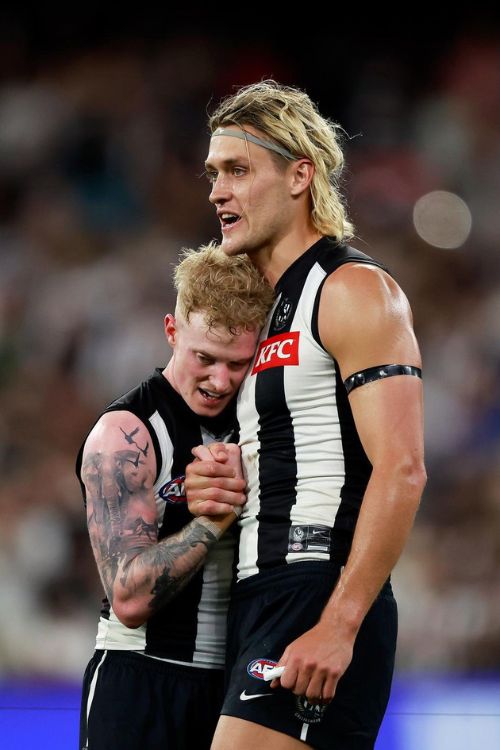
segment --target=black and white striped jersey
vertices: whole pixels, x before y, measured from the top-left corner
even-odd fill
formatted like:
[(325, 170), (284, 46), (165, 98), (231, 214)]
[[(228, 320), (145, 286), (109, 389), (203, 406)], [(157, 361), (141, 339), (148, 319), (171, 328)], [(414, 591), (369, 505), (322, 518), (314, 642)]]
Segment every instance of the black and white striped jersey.
[[(209, 552), (205, 565), (178, 595), (136, 630), (128, 628), (117, 619), (107, 599), (104, 598), (95, 647), (101, 649), (144, 651), (147, 655), (200, 667), (223, 667), (226, 635), (226, 619), (235, 550), (235, 535), (228, 531)], [(146, 381), (112, 403), (105, 411), (127, 410), (133, 413), (146, 425), (156, 454), (157, 476), (154, 486), (159, 530), (159, 540), (178, 531), (193, 519), (188, 510), (184, 490), (185, 466), (193, 460), (191, 452), (192, 447), (217, 440), (234, 440), (236, 424), (234, 406), (215, 418), (198, 417), (163, 376), (160, 368)], [(80, 479), (82, 447), (77, 462), (77, 474)]]
[(248, 497), (240, 522), (241, 529), (239, 553), (238, 580), (257, 574), (260, 570), (306, 560), (328, 560), (341, 551), (347, 554), (371, 468), (358, 436), (337, 363), (322, 346), (318, 331), (318, 312), (320, 296), (324, 280), (344, 263), (359, 262), (382, 267), (368, 256), (325, 236), (312, 246), (287, 269), (276, 286), (277, 299), (261, 335), (254, 360), (239, 395), (237, 408), (243, 464), (248, 485)]

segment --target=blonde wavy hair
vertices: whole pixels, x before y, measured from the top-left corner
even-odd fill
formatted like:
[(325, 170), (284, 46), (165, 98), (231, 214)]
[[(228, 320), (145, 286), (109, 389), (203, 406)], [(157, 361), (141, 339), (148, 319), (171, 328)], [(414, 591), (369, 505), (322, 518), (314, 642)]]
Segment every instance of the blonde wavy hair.
[[(231, 124), (235, 124), (242, 128), (252, 126), (295, 155), (309, 158), (315, 166), (315, 172), (310, 189), (312, 202), (311, 219), (317, 231), (323, 235), (333, 235), (339, 240), (347, 240), (354, 236), (354, 227), (348, 219), (346, 209), (343, 203), (339, 185), (345, 159), (340, 144), (341, 127), (320, 114), (316, 106), (306, 93), (296, 88), (284, 86), (273, 80), (266, 80), (240, 88), (235, 94), (224, 98), (209, 118), (209, 127), (212, 134), (217, 128)], [(274, 159), (283, 165), (284, 157), (271, 152)]]
[(182, 249), (182, 259), (174, 269), (174, 284), (178, 294), (176, 308), (188, 322), (191, 312), (203, 312), (208, 327), (222, 326), (234, 334), (242, 330), (252, 330), (262, 328), (275, 297), (273, 289), (257, 270), (246, 254), (227, 256), (216, 242), (212, 242), (197, 249)]

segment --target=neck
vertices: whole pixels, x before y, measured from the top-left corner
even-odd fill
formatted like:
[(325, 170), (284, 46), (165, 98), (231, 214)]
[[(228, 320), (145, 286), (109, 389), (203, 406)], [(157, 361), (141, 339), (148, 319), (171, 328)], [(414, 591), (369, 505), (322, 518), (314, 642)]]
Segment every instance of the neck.
[(175, 380), (173, 373), (173, 365), (172, 363), (174, 355), (173, 356), (173, 352), (171, 358), (166, 367), (163, 369), (162, 374), (165, 378), (178, 393), (179, 391), (176, 385)]
[(250, 254), (250, 258), (254, 264), (270, 284), (274, 287), (283, 274), (293, 262), (305, 252), (323, 236), (313, 228), (309, 227), (303, 227), (302, 231), (294, 231), (276, 242), (260, 249), (254, 253)]

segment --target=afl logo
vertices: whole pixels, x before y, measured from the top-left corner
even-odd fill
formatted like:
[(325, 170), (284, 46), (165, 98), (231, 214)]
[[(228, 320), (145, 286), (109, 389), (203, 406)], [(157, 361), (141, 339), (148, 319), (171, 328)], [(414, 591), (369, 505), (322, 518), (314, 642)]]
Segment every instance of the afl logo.
[(256, 679), (263, 680), (265, 675), (267, 671), (273, 668), (277, 665), (276, 661), (265, 659), (256, 659), (248, 664), (247, 671), (249, 675)]
[(275, 331), (279, 331), (283, 329), (286, 325), (292, 313), (292, 303), (289, 299), (285, 297), (280, 302), (276, 310), (272, 327)]
[(185, 476), (183, 475), (174, 479), (173, 479), (161, 487), (158, 494), (161, 499), (165, 500), (167, 504), (185, 503), (186, 499), (184, 485)]

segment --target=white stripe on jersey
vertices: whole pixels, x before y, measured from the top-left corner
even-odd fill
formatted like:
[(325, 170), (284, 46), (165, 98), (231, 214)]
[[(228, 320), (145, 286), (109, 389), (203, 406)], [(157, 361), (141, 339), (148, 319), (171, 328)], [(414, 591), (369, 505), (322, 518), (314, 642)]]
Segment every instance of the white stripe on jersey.
[(157, 410), (149, 419), (150, 423), (157, 435), (162, 456), (162, 464), (160, 472), (154, 486), (157, 510), (158, 530), (162, 528), (165, 506), (165, 500), (159, 496), (159, 489), (172, 479), (171, 475), (173, 460), (174, 447), (165, 423)]

